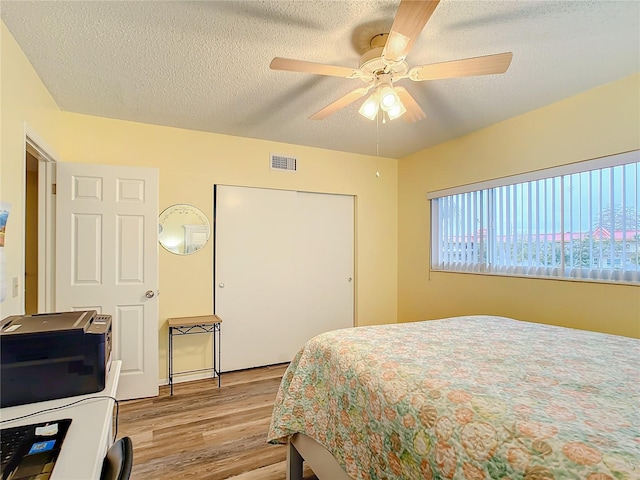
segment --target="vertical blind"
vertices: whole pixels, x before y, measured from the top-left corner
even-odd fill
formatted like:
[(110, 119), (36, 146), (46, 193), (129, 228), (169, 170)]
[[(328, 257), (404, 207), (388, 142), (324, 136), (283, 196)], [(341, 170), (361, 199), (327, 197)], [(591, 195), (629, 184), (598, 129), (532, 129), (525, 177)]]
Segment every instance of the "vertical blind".
[[(586, 171), (573, 167), (574, 172), (512, 183), (508, 183), (475, 190), (470, 185), (463, 191), (445, 195), (432, 195), (432, 269), (437, 270), (490, 273), (640, 283), (640, 164), (637, 151), (611, 162), (609, 156), (599, 162), (585, 162)], [(598, 169), (598, 163), (607, 165)], [(543, 176), (537, 171), (536, 177)]]

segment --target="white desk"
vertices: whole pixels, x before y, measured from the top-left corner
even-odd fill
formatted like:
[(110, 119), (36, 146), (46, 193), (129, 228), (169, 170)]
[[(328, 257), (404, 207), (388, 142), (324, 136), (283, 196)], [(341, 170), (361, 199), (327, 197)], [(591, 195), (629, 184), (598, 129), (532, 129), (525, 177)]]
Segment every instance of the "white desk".
[[(67, 433), (52, 473), (50, 480), (86, 480), (99, 479), (105, 454), (113, 441), (113, 431), (112, 427), (114, 400), (101, 398), (86, 401), (72, 406), (14, 421), (1, 423), (3, 428), (71, 417), (72, 422)], [(115, 397), (121, 368), (121, 361), (112, 361), (105, 389), (101, 392), (0, 409), (0, 417), (3, 421), (49, 408), (63, 406), (81, 399), (102, 396)]]

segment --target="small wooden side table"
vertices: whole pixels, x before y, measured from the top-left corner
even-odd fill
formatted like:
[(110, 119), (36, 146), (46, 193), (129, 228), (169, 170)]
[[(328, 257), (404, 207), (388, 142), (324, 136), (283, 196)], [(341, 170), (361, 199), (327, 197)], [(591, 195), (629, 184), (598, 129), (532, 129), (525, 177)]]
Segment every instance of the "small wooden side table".
[[(216, 315), (204, 315), (206, 316), (183, 317), (168, 318), (169, 332), (169, 368), (168, 372), (170, 391), (170, 395), (173, 396), (173, 379), (175, 375), (199, 372), (204, 371), (212, 371), (213, 376), (218, 378), (218, 388), (221, 384), (220, 373), (220, 329), (222, 320)], [(213, 347), (213, 366), (208, 368), (177, 372), (173, 372), (173, 337), (179, 335), (201, 334), (199, 333), (212, 333)]]

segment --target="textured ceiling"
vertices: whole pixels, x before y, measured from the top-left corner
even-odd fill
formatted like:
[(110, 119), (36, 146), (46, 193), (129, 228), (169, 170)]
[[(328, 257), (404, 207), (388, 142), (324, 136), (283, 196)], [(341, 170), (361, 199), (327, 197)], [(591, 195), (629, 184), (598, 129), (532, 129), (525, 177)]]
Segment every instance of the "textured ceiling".
[(279, 56), (357, 68), (360, 55), (372, 36), (390, 29), (399, 1), (160, 1), (2, 1), (0, 15), (62, 110), (119, 119), (375, 155), (377, 142), (381, 156), (400, 157), (640, 71), (640, 1), (466, 1), (442, 0), (406, 59), (411, 66), (512, 51), (514, 60), (506, 74), (422, 82), (401, 81), (427, 113), (427, 119), (409, 125), (400, 119), (378, 126), (357, 113), (361, 100), (320, 122), (307, 117), (363, 83), (359, 80), (269, 70), (270, 59)]

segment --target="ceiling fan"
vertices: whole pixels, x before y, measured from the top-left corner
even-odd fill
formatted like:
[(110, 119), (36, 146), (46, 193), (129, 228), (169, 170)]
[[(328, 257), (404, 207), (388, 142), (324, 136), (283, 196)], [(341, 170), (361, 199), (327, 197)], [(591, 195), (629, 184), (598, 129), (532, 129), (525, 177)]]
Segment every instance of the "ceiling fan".
[(381, 109), (392, 120), (402, 116), (406, 122), (411, 123), (424, 119), (426, 114), (407, 90), (403, 87), (394, 85), (394, 83), (407, 78), (413, 81), (420, 81), (503, 73), (507, 70), (514, 55), (510, 52), (418, 66), (410, 68), (405, 60), (415, 41), (438, 5), (439, 0), (401, 0), (390, 32), (377, 35), (371, 39), (371, 49), (361, 57), (358, 69), (278, 57), (271, 60), (270, 69), (277, 70), (307, 73), (361, 80), (367, 85), (350, 92), (309, 117), (316, 120), (323, 119), (374, 91), (358, 110), (362, 115), (372, 120), (376, 118)]

